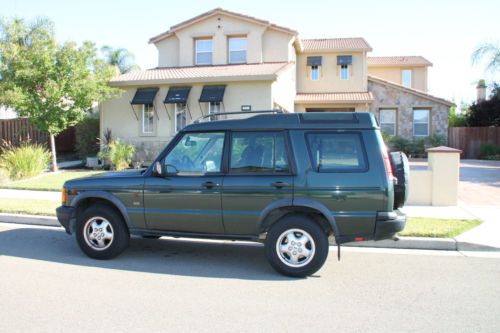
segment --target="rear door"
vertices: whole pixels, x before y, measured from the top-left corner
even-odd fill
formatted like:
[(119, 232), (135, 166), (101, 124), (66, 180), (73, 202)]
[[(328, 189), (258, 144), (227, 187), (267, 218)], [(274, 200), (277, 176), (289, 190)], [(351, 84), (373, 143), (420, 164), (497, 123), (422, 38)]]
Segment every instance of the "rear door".
[(384, 178), (380, 149), (377, 145), (372, 131), (330, 130), (313, 130), (309, 131), (297, 131), (292, 134), (299, 150), (309, 155), (300, 160), (298, 172), (301, 176), (295, 183), (294, 203), (302, 198), (315, 200), (323, 204), (332, 212), (342, 235), (357, 234), (372, 234), (374, 230), (377, 211), (383, 210), (387, 195), (386, 187), (383, 183)]
[(223, 181), (223, 192), (222, 197), (223, 219), (226, 233), (233, 234), (255, 235), (257, 231), (257, 221), (262, 210), (268, 205), (274, 201), (287, 198), (291, 200), (293, 196), (293, 169), (289, 153), (287, 135), (286, 131), (233, 131), (230, 136), (229, 150), (227, 154), (228, 158), (228, 169)]

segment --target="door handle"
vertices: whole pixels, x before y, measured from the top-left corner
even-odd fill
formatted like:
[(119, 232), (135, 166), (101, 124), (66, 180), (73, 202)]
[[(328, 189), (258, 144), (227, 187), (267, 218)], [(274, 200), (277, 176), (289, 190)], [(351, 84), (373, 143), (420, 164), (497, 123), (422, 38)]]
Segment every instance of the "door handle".
[(281, 188), (290, 186), (291, 185), (285, 182), (279, 181), (271, 183), (271, 186), (275, 187), (279, 189)]
[(214, 187), (218, 187), (220, 185), (211, 181), (207, 181), (207, 182), (202, 183), (202, 186), (209, 189)]

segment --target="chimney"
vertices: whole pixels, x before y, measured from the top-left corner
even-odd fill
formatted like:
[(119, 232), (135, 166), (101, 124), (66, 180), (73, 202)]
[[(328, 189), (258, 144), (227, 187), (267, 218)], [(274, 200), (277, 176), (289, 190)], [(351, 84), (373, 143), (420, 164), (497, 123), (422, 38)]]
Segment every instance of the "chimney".
[(478, 81), (477, 90), (477, 101), (478, 103), (486, 100), (486, 87), (485, 80), (482, 79)]

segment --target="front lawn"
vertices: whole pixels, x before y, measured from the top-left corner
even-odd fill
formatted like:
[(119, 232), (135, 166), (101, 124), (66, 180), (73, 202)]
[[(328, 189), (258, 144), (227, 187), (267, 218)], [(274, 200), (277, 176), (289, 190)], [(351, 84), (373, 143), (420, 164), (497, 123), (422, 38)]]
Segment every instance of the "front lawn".
[(455, 237), (479, 225), (482, 221), (478, 220), (470, 220), (448, 219), (422, 218), (409, 217), (408, 218), (404, 231), (397, 234), (400, 236), (428, 237), (439, 238), (450, 238)]
[(28, 214), (32, 215), (36, 215), (55, 216), (55, 209), (61, 205), (60, 201), (45, 200), (41, 200), (12, 198), (0, 198), (0, 213)]
[(94, 175), (104, 172), (102, 171), (86, 171), (88, 170), (77, 171), (71, 170), (73, 171), (62, 171), (54, 173), (46, 173), (31, 179), (24, 180), (18, 181), (14, 181), (6, 183), (0, 185), (0, 188), (27, 190), (56, 191), (60, 191), (65, 181), (72, 179), (77, 178), (85, 177)]

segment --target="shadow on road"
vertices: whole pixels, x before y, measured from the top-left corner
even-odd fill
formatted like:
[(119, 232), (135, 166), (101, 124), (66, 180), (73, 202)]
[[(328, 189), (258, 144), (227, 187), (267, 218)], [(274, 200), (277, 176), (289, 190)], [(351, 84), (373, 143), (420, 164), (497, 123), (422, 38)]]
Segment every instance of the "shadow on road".
[(277, 281), (290, 279), (276, 273), (268, 264), (266, 260), (263, 247), (259, 244), (223, 242), (209, 242), (164, 238), (156, 240), (148, 240), (140, 238), (132, 238), (128, 249), (121, 255), (115, 259), (103, 261), (89, 258), (80, 251), (73, 236), (68, 236), (62, 229), (20, 228), (0, 231), (0, 255), (32, 259), (74, 265), (150, 273), (201, 277)]

